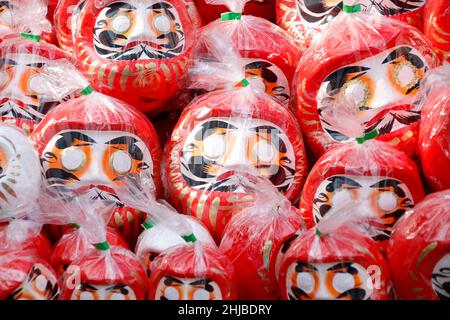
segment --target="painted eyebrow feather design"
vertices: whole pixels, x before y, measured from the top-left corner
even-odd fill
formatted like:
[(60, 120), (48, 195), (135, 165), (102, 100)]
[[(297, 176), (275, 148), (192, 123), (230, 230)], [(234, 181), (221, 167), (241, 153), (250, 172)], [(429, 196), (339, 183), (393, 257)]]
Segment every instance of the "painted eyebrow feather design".
[(35, 63), (31, 63), (26, 65), (27, 67), (31, 67), (40, 68), (46, 65), (46, 63), (44, 62), (37, 62)]
[(166, 286), (170, 286), (174, 283), (179, 284), (183, 284), (183, 280), (182, 282), (181, 280), (171, 276), (166, 276), (164, 282), (164, 283)]
[(347, 269), (349, 273), (353, 275), (358, 273), (357, 269), (353, 267), (353, 263), (351, 262), (341, 262), (334, 265), (327, 269), (327, 271), (332, 271), (342, 269)]
[(354, 180), (344, 176), (337, 176), (329, 178), (328, 179), (331, 183), (326, 186), (326, 191), (329, 192), (333, 192), (340, 187), (345, 184), (355, 187), (360, 188), (362, 187), (358, 182)]
[(165, 2), (160, 2), (155, 4), (154, 4), (146, 8), (147, 10), (151, 10), (155, 11), (159, 10), (163, 10), (165, 14), (166, 14), (173, 20), (177, 19), (176, 18), (174, 14), (169, 10), (174, 8), (173, 7), (173, 6)]
[(111, 5), (107, 6), (108, 9), (105, 14), (106, 17), (111, 18), (115, 16), (118, 12), (121, 9), (136, 10), (137, 8), (130, 4), (123, 2), (116, 2), (118, 3), (109, 4)]
[(80, 290), (83, 291), (87, 291), (87, 289), (89, 289), (93, 291), (97, 291), (98, 290), (97, 288), (93, 286), (88, 283), (82, 282), (80, 285)]
[(8, 65), (13, 65), (15, 66), (19, 64), (15, 61), (11, 59), (0, 59), (0, 67), (4, 66), (5, 64)]
[(353, 80), (364, 75), (371, 68), (363, 66), (348, 66), (339, 69), (335, 71), (325, 78), (324, 82), (328, 81), (329, 83), (327, 87), (327, 93), (332, 93), (336, 90), (341, 88), (346, 82), (346, 78), (348, 74), (358, 74), (349, 80)]
[(82, 133), (75, 131), (71, 131), (60, 134), (62, 138), (59, 138), (55, 144), (56, 148), (61, 149), (65, 149), (72, 146), (75, 140), (79, 140), (88, 143), (88, 145), (95, 144), (96, 144), (96, 141), (90, 137)]
[(309, 263), (305, 262), (297, 262), (296, 266), (295, 267), (295, 271), (299, 273), (300, 272), (302, 272), (305, 267), (308, 268), (313, 269), (311, 270), (317, 271), (317, 268), (313, 265)]
[(208, 121), (201, 125), (201, 129), (195, 134), (194, 139), (197, 140), (202, 140), (208, 137), (211, 134), (206, 134), (209, 130), (218, 129), (237, 129), (237, 127), (236, 127), (230, 123), (224, 121), (218, 120), (211, 120), (213, 121)]
[(412, 49), (413, 48), (409, 47), (404, 46), (399, 48), (398, 48), (393, 51), (383, 60), (382, 64), (390, 63), (395, 64), (395, 59), (397, 59), (403, 56), (409, 61), (416, 67), (418, 68), (422, 68), (424, 67), (424, 63), (421, 58), (416, 55), (411, 53)]

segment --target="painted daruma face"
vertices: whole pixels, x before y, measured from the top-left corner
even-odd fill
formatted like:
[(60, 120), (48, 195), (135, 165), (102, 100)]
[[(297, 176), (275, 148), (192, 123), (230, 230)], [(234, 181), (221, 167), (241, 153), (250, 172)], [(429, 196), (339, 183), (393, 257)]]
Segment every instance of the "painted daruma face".
[(287, 294), (290, 300), (365, 300), (370, 299), (372, 292), (372, 281), (370, 276), (366, 269), (359, 264), (351, 262), (313, 263), (297, 262), (289, 266), (287, 273), (286, 282)]
[(174, 6), (167, 2), (145, 1), (129, 0), (131, 1), (116, 1), (106, 6), (100, 13), (96, 20), (94, 31), (94, 46), (96, 51), (102, 58), (110, 60), (132, 60), (155, 59), (171, 58), (177, 56), (183, 52), (185, 48), (185, 43), (183, 27), (177, 11)]
[[(58, 298), (60, 294), (60, 288), (57, 280), (53, 272), (41, 264), (35, 264), (31, 269), (24, 283), (11, 293), (8, 299), (17, 300), (53, 300)], [(10, 272), (14, 272), (13, 270)]]
[(318, 222), (330, 209), (339, 207), (350, 201), (361, 201), (373, 216), (381, 219), (383, 226), (379, 226), (386, 233), (376, 236), (376, 240), (388, 240), (391, 229), (400, 216), (413, 207), (414, 203), (411, 193), (407, 186), (399, 180), (387, 177), (374, 177), (343, 175), (335, 175), (324, 180), (320, 185), (315, 194), (313, 202), (314, 221)]
[(420, 119), (420, 111), (412, 110), (411, 105), (417, 105), (420, 101), (418, 94), (420, 82), (428, 68), (424, 58), (416, 49), (408, 46), (401, 46), (350, 65), (345, 66), (329, 74), (321, 85), (317, 97), (319, 116), (323, 130), (335, 141), (344, 141), (350, 139), (324, 119), (321, 114), (334, 101), (340, 99), (354, 103), (353, 107), (356, 115), (367, 133), (376, 129), (380, 134), (387, 134), (400, 129), (415, 122)]
[(165, 276), (159, 281), (155, 297), (155, 300), (222, 300), (222, 293), (217, 283), (209, 279), (179, 278), (169, 276)]
[(183, 148), (181, 163), (181, 172), (184, 179), (189, 186), (201, 190), (231, 192), (243, 192), (238, 179), (233, 170), (237, 166), (251, 166), (257, 169), (259, 173), (269, 178), (274, 185), (281, 191), (287, 190), (293, 182), (295, 170), (295, 160), (293, 148), (287, 136), (279, 127), (268, 121), (253, 119), (223, 118), (210, 118), (196, 126), (190, 134)]
[(94, 285), (87, 283), (81, 283), (76, 287), (72, 293), (71, 300), (136, 300), (135, 292), (129, 286), (125, 284), (107, 285)]
[(432, 287), (435, 293), (439, 298), (441, 300), (450, 300), (450, 252), (441, 258), (434, 267), (432, 275)]
[(93, 200), (112, 200), (122, 205), (112, 189), (116, 185), (122, 183), (125, 175), (132, 174), (138, 174), (147, 170), (153, 173), (153, 165), (150, 153), (146, 145), (136, 136), (128, 132), (112, 131), (69, 131), (61, 132), (52, 138), (44, 150), (42, 160), (46, 178), (51, 182), (54, 178), (59, 184), (62, 180), (67, 184), (77, 182), (82, 186), (88, 188)]
[(41, 75), (46, 65), (51, 63), (51, 61), (42, 57), (36, 55), (26, 54), (9, 54), (6, 58), (0, 59), (0, 92), (4, 98), (0, 100), (0, 116), (6, 118), (21, 119), (36, 122), (40, 122), (45, 115), (54, 107), (59, 103), (58, 98), (52, 93), (47, 80)]
[[(343, 9), (343, 0), (297, 0), (298, 8), (303, 24), (314, 26), (325, 24), (338, 15)], [(386, 16), (392, 16), (411, 12), (420, 9), (425, 4), (425, 0), (359, 0), (357, 3), (361, 4), (361, 10), (375, 14)]]
[(286, 77), (281, 69), (275, 65), (267, 61), (258, 59), (247, 59), (248, 63), (246, 64), (245, 69), (246, 78), (251, 82), (253, 87), (253, 81), (259, 80), (263, 91), (270, 95), (274, 96), (281, 104), (287, 107), (289, 103), (290, 93), (290, 88), (289, 83)]

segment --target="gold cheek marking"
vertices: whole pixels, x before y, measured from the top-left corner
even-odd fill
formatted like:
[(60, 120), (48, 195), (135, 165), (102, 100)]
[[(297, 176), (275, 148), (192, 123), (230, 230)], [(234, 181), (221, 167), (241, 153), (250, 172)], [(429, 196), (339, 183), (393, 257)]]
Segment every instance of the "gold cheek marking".
[(209, 216), (210, 221), (214, 231), (215, 229), (216, 231), (217, 219), (217, 215), (219, 208), (221, 199), (219, 198), (221, 197), (216, 197), (212, 202), (210, 207)]
[(118, 70), (118, 66), (113, 66), (110, 70), (110, 71), (108, 75), (108, 85), (109, 87), (113, 87), (116, 76)]
[(197, 204), (196, 211), (196, 215), (198, 219), (202, 220), (203, 215), (205, 208), (205, 204), (208, 198), (208, 196), (206, 193), (202, 193), (199, 200)]

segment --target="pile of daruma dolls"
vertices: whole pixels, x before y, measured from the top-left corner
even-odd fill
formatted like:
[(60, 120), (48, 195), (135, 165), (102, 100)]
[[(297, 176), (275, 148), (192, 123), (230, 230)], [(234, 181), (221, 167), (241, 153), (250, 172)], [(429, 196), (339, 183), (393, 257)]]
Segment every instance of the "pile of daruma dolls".
[(383, 300), (392, 299), (449, 300), (450, 294), (450, 0), (355, 0), (333, 1), (311, 0), (64, 0), (13, 0), (0, 3), (0, 299), (51, 300), (263, 300), (274, 299), (297, 300)]

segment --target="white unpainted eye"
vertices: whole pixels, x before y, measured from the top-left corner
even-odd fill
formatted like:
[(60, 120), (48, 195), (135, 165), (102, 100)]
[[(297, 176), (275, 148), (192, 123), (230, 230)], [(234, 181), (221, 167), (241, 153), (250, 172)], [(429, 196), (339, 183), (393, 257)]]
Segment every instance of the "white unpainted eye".
[(381, 192), (378, 198), (378, 207), (382, 210), (388, 212), (395, 210), (397, 206), (397, 197), (391, 192)]
[(266, 163), (271, 162), (272, 162), (275, 156), (275, 152), (273, 146), (267, 142), (265, 141), (261, 141), (255, 144), (253, 151), (254, 157), (260, 162)]
[(221, 135), (214, 134), (214, 135), (207, 136), (203, 142), (203, 153), (207, 158), (212, 159), (218, 159), (224, 155), (225, 154), (226, 146), (225, 136)]
[(50, 93), (50, 90), (48, 86), (48, 82), (44, 77), (40, 75), (37, 75), (32, 77), (29, 81), (28, 85), (30, 89), (34, 92), (38, 94), (45, 94)]
[(175, 288), (171, 287), (167, 287), (164, 292), (164, 296), (169, 300), (179, 300), (179, 294), (177, 290)]
[(122, 294), (118, 293), (114, 293), (113, 295), (112, 293), (110, 300), (125, 300), (125, 296)]
[(41, 291), (41, 292), (45, 291), (47, 284), (47, 280), (45, 276), (41, 275), (39, 275), (36, 279), (36, 285), (37, 289)]
[(80, 296), (80, 300), (94, 300), (94, 298), (92, 294), (93, 293), (87, 292), (82, 292)]
[(114, 32), (119, 33), (123, 33), (127, 32), (130, 28), (131, 26), (131, 22), (130, 18), (126, 16), (120, 15), (113, 19), (112, 24), (111, 26)]
[(405, 62), (398, 65), (397, 66), (394, 70), (395, 76), (395, 78), (398, 84), (403, 88), (409, 88), (416, 84), (417, 80), (418, 80), (416, 75), (417, 69), (411, 62)]
[(4, 11), (0, 13), (0, 21), (4, 23), (3, 24), (9, 25), (12, 24), (12, 15), (11, 10), (4, 10)]
[(344, 95), (347, 100), (348, 101), (353, 102), (359, 106), (364, 104), (366, 103), (368, 99), (370, 94), (368, 86), (362, 81), (358, 79), (356, 79), (347, 83), (344, 87)]
[(353, 288), (355, 284), (355, 282), (354, 278), (351, 274), (347, 273), (336, 273), (334, 277), (333, 278), (333, 286), (335, 290), (341, 293), (348, 290)]
[(84, 166), (86, 162), (86, 154), (81, 150), (75, 147), (72, 147), (65, 150), (62, 155), (61, 162), (63, 166), (66, 170), (73, 171), (78, 170)]
[(129, 172), (132, 168), (132, 159), (128, 152), (122, 151), (115, 151), (111, 156), (111, 166), (115, 172), (119, 173), (120, 174), (125, 174)]
[(195, 300), (209, 300), (210, 295), (208, 291), (204, 289), (199, 289), (195, 291), (193, 298)]
[(314, 289), (315, 285), (315, 280), (312, 274), (307, 272), (300, 272), (297, 277), (297, 281), (298, 287), (307, 293), (311, 293)]
[(339, 206), (344, 204), (352, 200), (352, 196), (350, 191), (347, 189), (344, 189), (336, 191), (332, 198), (332, 202), (333, 206)]
[(166, 33), (170, 31), (171, 27), (171, 19), (166, 15), (161, 14), (154, 18), (153, 23), (154, 27), (159, 31), (163, 33)]

